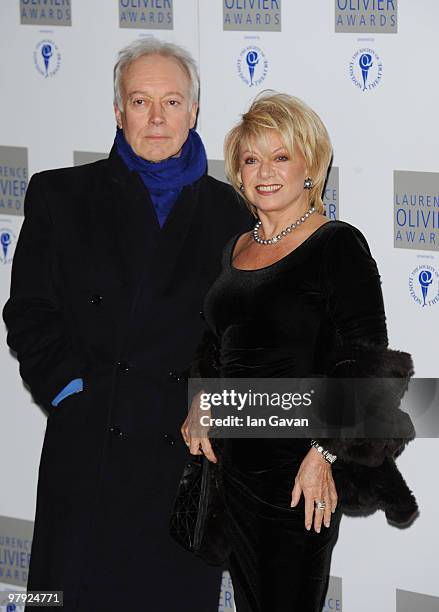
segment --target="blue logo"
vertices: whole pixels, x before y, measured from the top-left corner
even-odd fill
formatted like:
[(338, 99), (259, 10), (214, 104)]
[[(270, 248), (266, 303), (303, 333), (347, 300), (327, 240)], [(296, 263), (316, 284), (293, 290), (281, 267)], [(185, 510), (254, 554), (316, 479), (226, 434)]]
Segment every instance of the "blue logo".
[(373, 65), (372, 55), (369, 53), (364, 53), (360, 56), (359, 63), (362, 72), (363, 82), (363, 91), (366, 90), (366, 84), (368, 76), (369, 70)]
[(426, 304), (426, 299), (429, 287), (433, 282), (433, 275), (431, 271), (427, 270), (422, 270), (418, 276), (418, 281), (421, 287), (423, 300), (423, 306), (427, 305)]
[(439, 303), (439, 270), (430, 265), (418, 265), (412, 272), (409, 277), (409, 290), (412, 298), (420, 307), (432, 306)]
[(42, 76), (46, 78), (54, 76), (59, 70), (61, 63), (61, 55), (57, 46), (52, 40), (42, 40), (37, 45), (34, 52), (34, 63), (37, 70)]
[(246, 62), (247, 64), (250, 77), (250, 85), (253, 85), (254, 76), (255, 68), (259, 62), (259, 55), (257, 51), (255, 50), (250, 50), (246, 55)]
[(53, 54), (53, 48), (51, 44), (45, 43), (41, 48), (41, 54), (44, 62), (45, 70), (45, 75), (47, 79), (49, 67), (49, 61)]
[(6, 612), (15, 612), (17, 609), (16, 605), (14, 604), (8, 604), (6, 610)]
[(261, 85), (268, 73), (268, 62), (262, 50), (258, 47), (252, 46), (248, 46), (242, 50), (238, 59), (237, 66), (238, 74), (243, 82), (250, 87)]
[(15, 248), (16, 239), (15, 235), (10, 228), (0, 228), (0, 260), (3, 264), (7, 264), (12, 261), (13, 255)]
[(373, 90), (378, 86), (382, 78), (383, 70), (383, 65), (381, 60), (375, 51), (369, 48), (365, 48), (357, 51), (354, 55), (349, 65), (349, 72), (351, 80), (357, 88), (364, 92)]

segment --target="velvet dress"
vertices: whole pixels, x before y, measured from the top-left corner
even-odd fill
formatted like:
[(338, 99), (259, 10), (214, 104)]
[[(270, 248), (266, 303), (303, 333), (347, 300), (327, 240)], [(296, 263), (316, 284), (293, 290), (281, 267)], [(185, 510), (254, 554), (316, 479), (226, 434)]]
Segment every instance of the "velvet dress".
[[(216, 340), (218, 376), (229, 378), (309, 377), (323, 375), (330, 371), (341, 346), (364, 343), (369, 346), (386, 347), (387, 337), (380, 277), (364, 237), (359, 230), (345, 222), (335, 221), (321, 226), (293, 251), (278, 261), (261, 269), (243, 270), (233, 267), (232, 258), (238, 235), (224, 249), (221, 273), (207, 294), (204, 305), (205, 319)], [(304, 529), (304, 496), (295, 508), (290, 507), (291, 494), (297, 469), (311, 446), (308, 438), (283, 439), (225, 439), (221, 458), (228, 527), (232, 548), (229, 564), (238, 612), (320, 612), (324, 603), (332, 551), (337, 538), (341, 513), (340, 504), (332, 516), (329, 529), (322, 524), (321, 533)], [(332, 467), (335, 483), (343, 461), (339, 458)]]

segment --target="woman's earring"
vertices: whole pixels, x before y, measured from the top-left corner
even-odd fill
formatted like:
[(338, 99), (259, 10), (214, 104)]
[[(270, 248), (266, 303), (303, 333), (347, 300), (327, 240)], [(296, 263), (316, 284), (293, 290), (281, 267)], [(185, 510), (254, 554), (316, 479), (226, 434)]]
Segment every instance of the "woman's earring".
[(242, 192), (244, 192), (244, 187), (243, 183), (240, 183), (239, 190)]
[(312, 188), (313, 184), (313, 182), (311, 178), (309, 176), (304, 182), (304, 189), (310, 190)]

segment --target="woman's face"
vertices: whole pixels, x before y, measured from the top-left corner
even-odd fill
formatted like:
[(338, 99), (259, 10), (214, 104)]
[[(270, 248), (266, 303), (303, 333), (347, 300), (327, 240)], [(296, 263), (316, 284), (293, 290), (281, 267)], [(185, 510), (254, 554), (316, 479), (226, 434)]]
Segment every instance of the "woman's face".
[(242, 145), (240, 152), (240, 173), (246, 197), (260, 212), (284, 211), (290, 207), (294, 207), (298, 215), (308, 207), (308, 192), (304, 190), (304, 181), (308, 175), (308, 171), (305, 160), (301, 153), (297, 150), (293, 160), (284, 146), (279, 133), (273, 130), (267, 130), (259, 137), (250, 141), (249, 146)]

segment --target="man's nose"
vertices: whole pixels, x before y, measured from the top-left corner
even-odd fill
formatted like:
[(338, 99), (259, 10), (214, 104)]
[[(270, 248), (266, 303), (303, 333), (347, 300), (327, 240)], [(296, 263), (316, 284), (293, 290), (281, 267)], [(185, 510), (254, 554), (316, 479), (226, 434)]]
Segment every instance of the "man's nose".
[(163, 109), (160, 103), (152, 103), (152, 104), (150, 108), (150, 113), (149, 120), (152, 124), (157, 125), (162, 124), (165, 120)]

